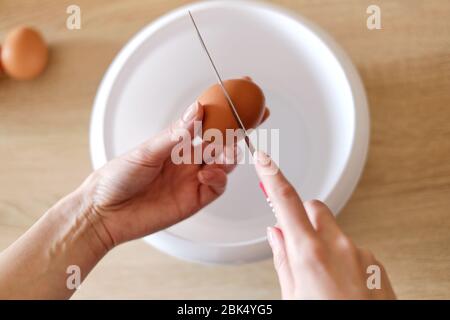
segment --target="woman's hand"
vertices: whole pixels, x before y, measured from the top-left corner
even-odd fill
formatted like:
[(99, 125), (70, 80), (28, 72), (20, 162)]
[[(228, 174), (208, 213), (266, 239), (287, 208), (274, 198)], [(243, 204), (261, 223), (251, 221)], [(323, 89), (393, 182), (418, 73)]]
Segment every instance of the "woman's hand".
[[(172, 148), (179, 142), (176, 138), (178, 130), (187, 130), (189, 137), (195, 137), (194, 128), (194, 121), (201, 121), (203, 117), (203, 108), (197, 101), (187, 109), (181, 119), (173, 122), (171, 126), (125, 155), (111, 161), (102, 168), (91, 175), (86, 182), (91, 209), (93, 224), (100, 229), (98, 233), (101, 237), (106, 247), (110, 248), (117, 244), (158, 231), (176, 223), (190, 216), (214, 200), (224, 192), (227, 181), (227, 175), (233, 168), (234, 164), (174, 164), (171, 159)], [(264, 120), (269, 115), (267, 108)], [(226, 148), (225, 153), (219, 156), (227, 156)]]
[[(281, 287), (283, 299), (395, 299), (395, 295), (383, 266), (374, 257), (369, 251), (357, 248), (349, 238), (341, 231), (332, 213), (326, 205), (319, 201), (310, 201), (303, 203), (295, 190), (282, 174), (271, 159), (263, 153), (258, 153), (256, 168), (259, 176), (274, 207), (278, 222), (277, 227), (268, 227), (268, 237), (273, 253), (275, 266)], [(372, 275), (368, 271), (368, 266), (375, 266), (369, 271), (380, 270), (380, 289), (369, 288), (367, 279)]]
[[(70, 297), (81, 282), (98, 262), (114, 245), (152, 233), (174, 224), (190, 216), (214, 200), (224, 192), (228, 175), (237, 161), (228, 161), (223, 164), (174, 164), (171, 159), (172, 150), (179, 142), (180, 133), (184, 134), (183, 139), (194, 137), (194, 121), (200, 121), (204, 118), (201, 104), (195, 103), (187, 109), (182, 118), (176, 121), (168, 128), (126, 154), (109, 162), (105, 166), (91, 174), (79, 188), (62, 199), (51, 208), (23, 235), (0, 254), (0, 298), (43, 299), (57, 299)], [(230, 156), (226, 149), (222, 153), (215, 155), (223, 160), (233, 160), (237, 153), (234, 149)], [(266, 110), (263, 122), (270, 113)]]

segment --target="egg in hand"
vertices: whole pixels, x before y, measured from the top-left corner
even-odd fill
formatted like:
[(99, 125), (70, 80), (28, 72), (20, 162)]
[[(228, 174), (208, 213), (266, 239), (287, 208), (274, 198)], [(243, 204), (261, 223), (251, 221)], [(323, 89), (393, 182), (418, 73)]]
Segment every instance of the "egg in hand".
[[(265, 106), (265, 97), (261, 89), (249, 78), (223, 80), (223, 84), (231, 99), (242, 122), (247, 130), (255, 128), (269, 115), (268, 110)], [(233, 115), (231, 107), (219, 84), (214, 84), (203, 92), (199, 97), (198, 100), (202, 105), (204, 109), (204, 115), (202, 127), (204, 133), (209, 129), (217, 129), (220, 131), (225, 143), (226, 129), (239, 129), (239, 125)]]

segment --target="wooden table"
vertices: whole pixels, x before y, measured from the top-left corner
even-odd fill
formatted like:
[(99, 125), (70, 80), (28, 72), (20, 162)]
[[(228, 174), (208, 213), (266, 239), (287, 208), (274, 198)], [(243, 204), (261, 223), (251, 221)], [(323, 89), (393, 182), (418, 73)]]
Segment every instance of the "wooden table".
[[(361, 180), (353, 196), (338, 218), (339, 225), (360, 245), (372, 249), (388, 270), (399, 298), (450, 298), (450, 2), (446, 0), (423, 1), (419, 0), (285, 0), (276, 2), (307, 17), (328, 31), (346, 50), (360, 71), (369, 98), (372, 123), (370, 150), (367, 164)], [(35, 81), (19, 82), (2, 77), (0, 84), (0, 248), (5, 248), (29, 227), (52, 204), (76, 187), (91, 170), (88, 145), (89, 118), (94, 97), (101, 78), (117, 52), (132, 35), (158, 16), (187, 2), (182, 0), (124, 1), (99, 1), (77, 0), (82, 12), (82, 30), (70, 31), (65, 28), (66, 8), (73, 1), (25, 1), (5, 0), (0, 3), (0, 40), (9, 29), (23, 22), (38, 27), (51, 44), (51, 57), (49, 66), (45, 73)], [(73, 298), (279, 298), (279, 290), (271, 261), (239, 266), (204, 266), (178, 261), (151, 248), (142, 241), (132, 241), (113, 250), (91, 273)], [(382, 30), (369, 31), (366, 27), (366, 8), (372, 3), (380, 6), (382, 11)]]

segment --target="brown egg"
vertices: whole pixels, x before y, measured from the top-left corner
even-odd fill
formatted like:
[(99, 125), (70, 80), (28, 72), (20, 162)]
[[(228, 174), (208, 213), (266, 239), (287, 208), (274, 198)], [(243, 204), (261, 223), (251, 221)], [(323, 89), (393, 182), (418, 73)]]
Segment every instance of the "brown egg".
[(39, 32), (31, 28), (22, 26), (15, 29), (8, 33), (3, 45), (3, 49), (1, 53), (1, 60), (6, 73), (13, 78), (22, 80), (35, 78), (37, 76), (44, 70), (48, 60), (48, 49), (46, 44)]
[[(265, 110), (265, 98), (261, 89), (252, 81), (245, 79), (232, 79), (224, 81), (224, 85), (246, 129), (256, 128), (263, 118)], [(204, 106), (203, 133), (207, 130), (213, 128), (218, 129), (222, 132), (224, 143), (226, 135), (226, 129), (238, 129), (239, 126), (233, 115), (232, 110), (219, 84), (214, 84), (199, 96), (198, 101)]]

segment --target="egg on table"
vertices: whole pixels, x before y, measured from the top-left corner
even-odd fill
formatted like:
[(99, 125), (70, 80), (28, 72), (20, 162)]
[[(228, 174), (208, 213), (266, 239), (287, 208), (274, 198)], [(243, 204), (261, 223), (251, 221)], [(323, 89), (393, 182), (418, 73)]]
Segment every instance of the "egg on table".
[[(247, 78), (233, 79), (223, 81), (224, 86), (230, 97), (242, 122), (247, 130), (255, 128), (260, 124), (262, 120), (268, 116), (268, 112), (265, 107), (265, 97), (261, 89), (254, 82)], [(233, 115), (232, 110), (219, 84), (214, 84), (206, 90), (199, 96), (198, 100), (202, 105), (204, 109), (204, 115), (202, 127), (204, 133), (209, 129), (218, 129), (222, 134), (223, 140), (225, 143), (226, 129), (239, 129), (239, 125)]]
[(29, 27), (21, 26), (8, 33), (3, 43), (3, 47), (1, 53), (1, 59), (5, 73), (9, 75), (10, 77), (21, 80), (32, 79), (39, 75), (46, 67), (48, 59), (48, 47), (39, 32)]

